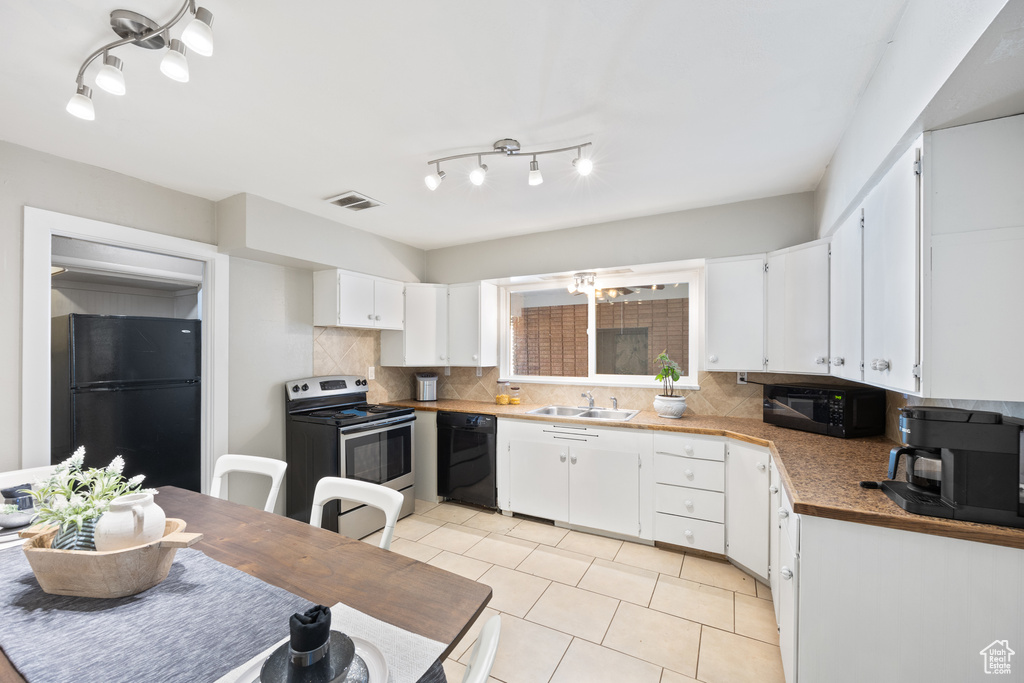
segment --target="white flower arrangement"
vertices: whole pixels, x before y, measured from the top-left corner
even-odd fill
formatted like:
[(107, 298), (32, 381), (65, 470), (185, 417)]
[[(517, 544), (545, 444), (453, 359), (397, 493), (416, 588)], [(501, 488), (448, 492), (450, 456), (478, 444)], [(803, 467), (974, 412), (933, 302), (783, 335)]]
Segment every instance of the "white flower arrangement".
[(37, 510), (39, 522), (56, 524), (63, 530), (68, 530), (73, 523), (80, 531), (88, 520), (95, 520), (108, 510), (111, 501), (120, 496), (138, 492), (157, 494), (156, 489), (139, 489), (145, 475), (138, 475), (126, 480), (123, 476), (124, 459), (117, 455), (107, 467), (83, 469), (85, 447), (80, 447), (68, 459), (58, 465), (54, 473), (31, 492)]

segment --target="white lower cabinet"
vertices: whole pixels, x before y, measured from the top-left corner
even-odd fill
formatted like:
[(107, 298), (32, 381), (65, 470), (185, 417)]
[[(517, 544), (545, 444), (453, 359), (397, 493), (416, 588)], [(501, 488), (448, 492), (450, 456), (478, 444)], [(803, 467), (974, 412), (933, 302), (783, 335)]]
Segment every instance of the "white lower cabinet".
[(780, 484), (779, 499), (779, 507), (772, 513), (772, 523), (777, 526), (777, 579), (772, 588), (779, 629), (779, 640), (786, 683), (796, 683), (798, 676), (797, 672), (799, 599), (800, 561), (800, 516), (795, 514), (787, 494)]
[(650, 450), (650, 434), (642, 430), (596, 429), (590, 427), (533, 421), (501, 420), (498, 427), (499, 453), (499, 472), (508, 471), (508, 487), (499, 486), (499, 505), (510, 511), (620, 535), (641, 536), (640, 511), (640, 472), (641, 454)]
[(725, 439), (686, 434), (655, 433), (654, 438), (654, 540), (716, 553), (724, 554), (726, 533), (725, 518)]
[(509, 440), (510, 509), (515, 512), (557, 521), (567, 522), (569, 518), (569, 493), (568, 444), (544, 441), (529, 439), (513, 439)]
[(769, 546), (769, 495), (770, 477), (768, 469), (769, 455), (767, 448), (731, 440), (726, 447), (726, 475), (727, 485), (726, 508), (726, 520), (728, 527), (726, 554), (732, 561), (764, 580), (768, 580)]

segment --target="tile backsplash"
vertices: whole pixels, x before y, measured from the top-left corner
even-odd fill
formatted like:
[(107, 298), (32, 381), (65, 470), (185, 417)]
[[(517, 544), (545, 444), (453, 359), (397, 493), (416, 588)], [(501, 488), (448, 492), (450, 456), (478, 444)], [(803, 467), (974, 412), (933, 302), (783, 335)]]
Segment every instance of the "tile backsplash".
[[(452, 367), (446, 377), (443, 368), (406, 368), (384, 367), (380, 365), (380, 331), (317, 326), (314, 331), (314, 349), (313, 372), (315, 376), (341, 374), (366, 375), (369, 367), (374, 365), (376, 378), (369, 383), (368, 400), (376, 403), (415, 398), (415, 371), (432, 371), (438, 374), (438, 398), (491, 402), (497, 392), (498, 368), (483, 368), (481, 377), (477, 377), (475, 368)], [(735, 373), (703, 372), (699, 375), (700, 391), (682, 391), (687, 398), (687, 414), (741, 417), (760, 419), (762, 392), (759, 384), (737, 385)], [(610, 406), (612, 397), (617, 397), (619, 407), (631, 409), (649, 409), (659, 389), (530, 383), (520, 383), (520, 395), (523, 403), (578, 405), (585, 400), (580, 395), (590, 389), (597, 405)], [(887, 391), (886, 435), (889, 439), (899, 442), (898, 422), (899, 410), (906, 405), (934, 405), (970, 409), (988, 410), (1024, 419), (1024, 402), (971, 401), (936, 399), (904, 398), (903, 394)], [(830, 377), (761, 373), (748, 373), (749, 380), (763, 384), (805, 382), (848, 385), (852, 383)]]
[[(493, 400), (498, 388), (499, 373), (497, 368), (483, 368), (481, 377), (476, 376), (476, 368), (451, 367), (449, 376), (444, 374), (444, 368), (404, 368), (384, 367), (380, 366), (379, 331), (317, 326), (314, 330), (313, 372), (315, 376), (341, 374), (367, 375), (367, 368), (374, 365), (376, 378), (369, 383), (368, 398), (373, 403), (414, 398), (415, 394), (415, 371), (432, 371), (438, 374), (438, 398), (457, 399), (489, 402)], [(703, 372), (699, 375), (700, 391), (682, 391), (687, 398), (687, 414), (727, 416), (761, 419), (762, 412), (760, 383), (812, 381), (833, 384), (850, 384), (830, 377), (749, 373), (750, 384), (740, 385), (736, 383), (736, 374)], [(590, 389), (598, 406), (610, 406), (612, 397), (617, 398), (619, 407), (631, 409), (649, 409), (659, 389), (621, 387), (597, 387), (585, 384), (576, 385), (520, 383), (520, 395), (523, 403), (577, 405), (585, 401), (580, 395)]]

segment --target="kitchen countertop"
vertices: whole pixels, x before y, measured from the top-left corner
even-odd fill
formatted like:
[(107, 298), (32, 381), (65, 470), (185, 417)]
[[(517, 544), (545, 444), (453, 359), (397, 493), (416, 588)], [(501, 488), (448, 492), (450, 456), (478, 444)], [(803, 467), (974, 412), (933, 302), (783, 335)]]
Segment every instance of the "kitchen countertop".
[[(411, 400), (392, 401), (387, 404), (429, 411), (448, 411), (486, 414), (510, 418), (590, 425), (594, 427), (642, 429), (723, 436), (770, 448), (795, 511), (801, 514), (1024, 549), (1024, 529), (1020, 529), (924, 516), (906, 512), (887, 497), (881, 490), (860, 488), (859, 482), (863, 480), (879, 481), (886, 478), (889, 451), (898, 444), (881, 436), (855, 439), (841, 439), (782, 428), (754, 419), (693, 415), (677, 419), (662, 418), (647, 409), (626, 422), (616, 422), (529, 415), (525, 414), (541, 405), (498, 405), (487, 402), (456, 400), (419, 401)], [(902, 462), (897, 479), (904, 478)]]

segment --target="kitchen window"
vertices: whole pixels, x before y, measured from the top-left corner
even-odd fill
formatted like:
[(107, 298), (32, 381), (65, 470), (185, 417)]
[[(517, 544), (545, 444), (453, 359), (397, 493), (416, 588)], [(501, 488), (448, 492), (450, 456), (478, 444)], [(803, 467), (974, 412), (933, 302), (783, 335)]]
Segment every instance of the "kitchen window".
[(678, 386), (696, 388), (697, 331), (699, 278), (697, 270), (669, 273), (597, 277), (593, 285), (570, 292), (571, 279), (504, 287), (505, 317), (501, 377), (518, 381), (650, 387), (661, 386), (652, 379), (657, 374), (656, 357), (663, 351), (679, 364), (681, 377)]

